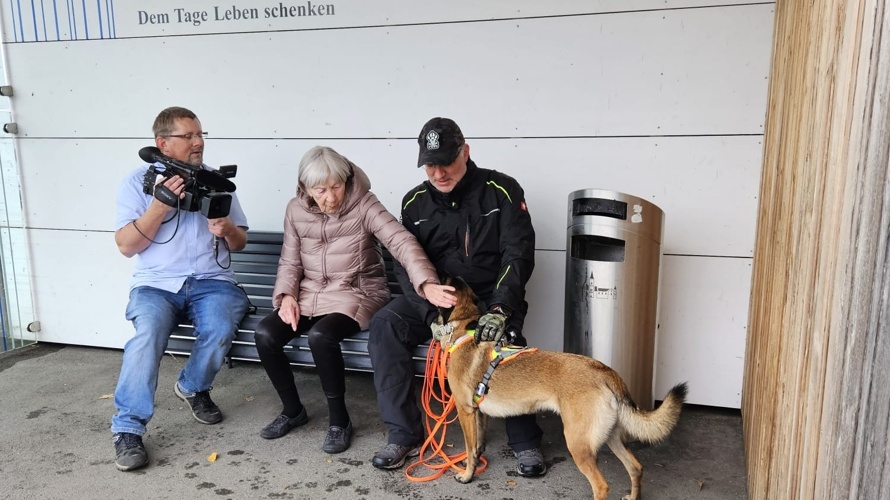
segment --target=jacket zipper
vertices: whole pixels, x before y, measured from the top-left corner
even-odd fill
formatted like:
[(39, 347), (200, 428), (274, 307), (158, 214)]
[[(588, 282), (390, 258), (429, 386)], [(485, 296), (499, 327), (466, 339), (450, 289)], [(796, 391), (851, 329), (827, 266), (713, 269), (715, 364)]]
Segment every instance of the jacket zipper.
[(469, 257), (469, 247), (470, 225), (470, 219), (468, 215), (467, 220), (466, 230), (465, 237), (465, 252), (467, 257)]
[[(326, 260), (326, 254), (328, 249), (326, 235), (326, 226), (328, 219), (328, 215), (322, 213), (322, 224), (321, 233), (323, 245), (321, 264), (322, 272), (322, 286), (325, 287), (327, 279)], [(317, 302), (321, 292), (315, 292), (313, 308), (313, 314), (317, 309)]]

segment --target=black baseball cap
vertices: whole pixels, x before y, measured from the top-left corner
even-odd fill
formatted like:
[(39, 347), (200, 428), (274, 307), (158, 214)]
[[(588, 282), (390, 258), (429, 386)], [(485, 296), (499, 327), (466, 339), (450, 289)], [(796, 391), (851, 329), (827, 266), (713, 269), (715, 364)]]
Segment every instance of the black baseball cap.
[(453, 163), (465, 142), (464, 137), (459, 127), (452, 119), (437, 117), (431, 119), (424, 125), (418, 138), (419, 149), (418, 168), (427, 165), (449, 165)]

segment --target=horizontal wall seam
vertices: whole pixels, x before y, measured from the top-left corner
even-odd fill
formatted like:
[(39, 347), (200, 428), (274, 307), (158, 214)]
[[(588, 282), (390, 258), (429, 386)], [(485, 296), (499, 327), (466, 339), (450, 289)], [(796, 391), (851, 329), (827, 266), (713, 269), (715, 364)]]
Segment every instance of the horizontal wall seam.
[[(649, 138), (708, 138), (731, 137), (763, 137), (763, 133), (715, 133), (713, 134), (666, 134), (648, 135), (644, 134), (636, 135), (564, 135), (542, 136), (466, 136), (466, 140), (533, 140), (566, 139), (570, 140), (579, 139), (626, 139)], [(307, 140), (316, 141), (323, 140), (332, 141), (336, 140), (353, 141), (373, 141), (377, 140), (394, 141), (406, 140), (411, 141), (416, 141), (418, 137), (280, 137), (242, 137), (208, 136), (205, 141), (224, 140), (233, 140), (280, 141), (278, 140), (293, 141)], [(101, 136), (60, 136), (56, 137), (44, 136), (20, 136), (17, 140), (151, 140), (155, 138), (148, 136), (123, 136), (119, 137)]]

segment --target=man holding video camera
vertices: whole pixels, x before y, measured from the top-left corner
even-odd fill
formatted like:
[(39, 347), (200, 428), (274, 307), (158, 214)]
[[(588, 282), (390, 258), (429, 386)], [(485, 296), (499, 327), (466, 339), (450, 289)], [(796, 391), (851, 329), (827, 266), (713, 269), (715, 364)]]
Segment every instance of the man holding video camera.
[(210, 397), (211, 384), (222, 364), (249, 304), (245, 293), (237, 287), (232, 270), (228, 268), (229, 252), (243, 249), (247, 241), (247, 220), (234, 193), (223, 210), (206, 211), (200, 202), (190, 203), (195, 198), (212, 198), (214, 187), (204, 185), (207, 179), (234, 187), (229, 181), (203, 164), (204, 134), (200, 121), (192, 111), (180, 107), (171, 107), (160, 112), (153, 125), (158, 162), (135, 169), (121, 183), (117, 195), (115, 242), (123, 256), (136, 258), (126, 315), (135, 327), (135, 335), (126, 343), (120, 375), (114, 396), (117, 413), (111, 421), (117, 468), (123, 471), (136, 469), (149, 463), (142, 437), (153, 414), (160, 362), (171, 332), (182, 319), (190, 320), (194, 326), (195, 341), (192, 351), (173, 388), (176, 395), (188, 403), (195, 419), (204, 424), (216, 424), (222, 420), (222, 413)]

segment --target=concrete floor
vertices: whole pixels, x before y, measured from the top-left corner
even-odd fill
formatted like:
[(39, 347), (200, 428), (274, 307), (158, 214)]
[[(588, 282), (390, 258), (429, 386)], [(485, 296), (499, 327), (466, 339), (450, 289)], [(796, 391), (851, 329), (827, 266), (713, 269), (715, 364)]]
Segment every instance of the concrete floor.
[[(328, 420), (317, 376), (311, 368), (293, 370), (311, 419), (307, 425), (280, 439), (267, 442), (257, 432), (276, 415), (280, 404), (260, 365), (241, 362), (232, 369), (224, 368), (216, 378), (213, 397), (227, 418), (220, 424), (211, 427), (197, 423), (171, 389), (184, 360), (168, 356), (162, 361), (156, 412), (144, 440), (150, 456), (150, 466), (130, 473), (116, 471), (108, 421), (115, 411), (111, 398), (120, 367), (121, 351), (95, 348), (41, 344), (0, 355), (0, 499), (28, 499), (147, 498), (158, 499), (209, 498), (254, 499), (446, 499), (451, 500), (591, 498), (590, 485), (575, 467), (561, 435), (561, 420), (554, 414), (541, 414), (538, 419), (545, 431), (544, 451), (549, 470), (545, 477), (530, 479), (517, 476), (501, 422), (493, 418), (487, 435), (489, 468), (468, 485), (459, 484), (448, 475), (428, 483), (408, 483), (402, 471), (384, 472), (370, 466), (370, 458), (385, 441), (385, 430), (379, 421), (371, 374), (350, 372), (347, 379), (349, 408), (357, 431), (351, 449), (340, 455), (326, 455), (320, 448)], [(739, 411), (687, 406), (676, 429), (666, 442), (655, 446), (630, 445), (644, 468), (643, 497), (649, 499), (746, 499), (746, 489)], [(619, 498), (629, 491), (629, 479), (619, 461), (605, 448), (598, 461), (611, 488), (611, 498)], [(463, 447), (457, 424), (447, 439), (457, 450)], [(219, 455), (213, 463), (207, 459), (213, 452)]]

